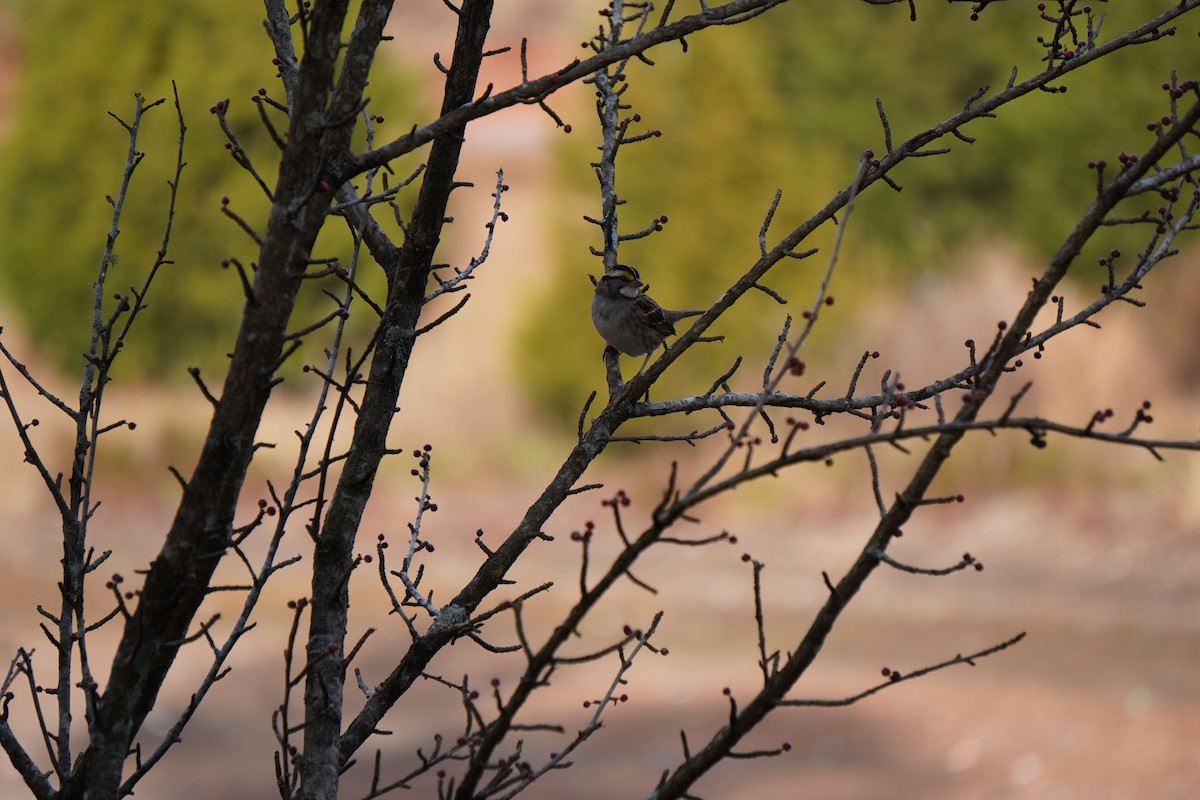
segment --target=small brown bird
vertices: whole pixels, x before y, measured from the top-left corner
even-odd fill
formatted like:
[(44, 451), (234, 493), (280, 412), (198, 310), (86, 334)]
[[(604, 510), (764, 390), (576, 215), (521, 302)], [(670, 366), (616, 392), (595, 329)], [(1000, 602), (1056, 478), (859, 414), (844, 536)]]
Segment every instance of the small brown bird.
[(676, 334), (674, 324), (683, 319), (702, 314), (703, 310), (687, 310), (671, 311), (663, 308), (645, 293), (645, 287), (637, 270), (629, 266), (619, 265), (593, 281), (596, 287), (591, 309), (593, 324), (608, 345), (627, 355), (646, 357), (636, 375), (644, 370), (651, 356), (668, 337)]

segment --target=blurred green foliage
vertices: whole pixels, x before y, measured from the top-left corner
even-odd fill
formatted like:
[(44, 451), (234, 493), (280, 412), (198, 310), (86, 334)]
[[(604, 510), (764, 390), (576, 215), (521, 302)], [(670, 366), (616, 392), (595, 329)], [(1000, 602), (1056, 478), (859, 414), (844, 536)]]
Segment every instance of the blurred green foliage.
[[(743, 25), (697, 34), (683, 49), (671, 46), (654, 52), (655, 67), (630, 63), (626, 99), (642, 118), (641, 129), (660, 129), (662, 136), (622, 149), (618, 162), (618, 188), (627, 204), (621, 208), (622, 232), (636, 231), (660, 213), (670, 216), (663, 232), (623, 245), (620, 261), (638, 266), (658, 302), (669, 307), (702, 307), (712, 302), (758, 257), (757, 235), (776, 188), (784, 190), (768, 243), (813, 214), (851, 181), (862, 151), (886, 152), (876, 98), (881, 99), (896, 143), (960, 112), (968, 98), (987, 84), (991, 95), (1003, 89), (1015, 66), (1019, 82), (1042, 71), (1040, 37), (1053, 34), (1031, 3), (995, 3), (973, 22), (966, 4), (918, 3), (918, 21), (910, 23), (906, 4), (875, 8), (864, 3), (799, 0)], [(973, 264), (948, 262), (974, 245), (1002, 239), (1037, 263), (1053, 254), (1090, 201), (1097, 174), (1086, 167), (1089, 159), (1107, 159), (1114, 175), (1118, 153), (1140, 151), (1152, 142), (1144, 124), (1167, 113), (1168, 97), (1160, 88), (1174, 69), (1195, 71), (1195, 31), (1120, 52), (1065, 78), (1066, 93), (1037, 92), (963, 129), (975, 144), (944, 136), (950, 154), (912, 160), (891, 174), (904, 188), (899, 194), (879, 184), (860, 198), (832, 294), (848, 300), (930, 270), (972, 270)], [(557, 308), (587, 309), (592, 288), (584, 273), (600, 269), (585, 247), (600, 244), (596, 228), (576, 226), (560, 238), (558, 262), (571, 266), (555, 273), (523, 336), (521, 373), (535, 402), (561, 418), (573, 420), (589, 390), (600, 387), (602, 369), (577, 355), (602, 348), (586, 313), (551, 313)], [(660, 395), (703, 391), (741, 352), (767, 353), (787, 311), (799, 316), (820, 280), (835, 231), (828, 225), (802, 245), (823, 251), (808, 260), (781, 265), (766, 283), (793, 301), (783, 310), (764, 294), (752, 295), (711, 330), (727, 339), (675, 365), (659, 387)], [(561, 175), (572, 190), (600, 194), (590, 169), (599, 135), (594, 125), (579, 124), (571, 141), (560, 149)], [(1101, 42), (1143, 22), (1163, 3), (1096, 4), (1105, 14)], [(1138, 250), (1140, 232), (1122, 228), (1104, 235), (1097, 248)], [(838, 323), (832, 321), (812, 343), (817, 350), (836, 346)], [(1076, 276), (1099, 281), (1098, 267), (1084, 265)], [(761, 360), (742, 370), (761, 376)], [(579, 110), (580, 123), (594, 116)]]
[[(254, 180), (234, 163), (210, 108), (220, 99), (230, 98), (229, 124), (268, 186), (273, 188), (278, 152), (250, 98), (263, 86), (276, 101), (284, 102), (270, 43), (263, 30), (263, 4), (231, 0), (178, 0), (168, 3), (79, 3), (68, 0), (7, 1), (8, 18), (15, 19), (19, 49), (15, 106), (0, 151), (0, 239), (4, 244), (0, 273), (9, 312), (17, 312), (45, 354), (67, 369), (79, 367), (89, 338), (95, 279), (113, 214), (105, 195), (117, 195), (128, 144), (127, 131), (106, 112), (132, 122), (135, 92), (166, 103), (146, 114), (137, 147), (146, 155), (135, 172), (116, 245), (118, 263), (110, 273), (106, 314), (111, 312), (112, 293), (140, 288), (162, 242), (179, 135), (170, 82), (176, 81), (187, 128), (183, 172), (168, 256), (149, 293), (148, 308), (115, 366), (118, 373), (185, 378), (185, 364), (220, 371), (234, 338), (244, 296), (234, 269), (221, 269), (222, 260), (234, 256), (250, 269), (258, 250), (251, 239), (220, 212), (222, 196), (230, 198), (230, 208), (262, 233), (269, 204)], [(372, 113), (411, 108), (412, 90), (392, 64), (384, 64), (371, 84)], [(319, 281), (309, 281), (297, 327), (332, 311), (332, 301), (320, 295)], [(318, 256), (347, 258), (350, 251), (343, 224), (319, 241)], [(275, 130), (286, 136), (287, 120), (280, 112), (270, 111)], [(365, 268), (363, 281), (381, 283), (374, 268)]]

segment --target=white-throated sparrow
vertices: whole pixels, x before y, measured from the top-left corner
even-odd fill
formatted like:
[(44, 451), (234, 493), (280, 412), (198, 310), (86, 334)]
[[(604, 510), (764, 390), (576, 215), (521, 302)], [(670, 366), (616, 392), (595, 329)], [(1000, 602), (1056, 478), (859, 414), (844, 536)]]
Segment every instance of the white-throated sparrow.
[(637, 374), (641, 374), (653, 353), (664, 343), (666, 338), (676, 334), (674, 323), (686, 318), (702, 314), (703, 310), (687, 310), (671, 311), (663, 308), (645, 293), (646, 287), (633, 267), (619, 265), (593, 281), (596, 287), (591, 308), (592, 319), (596, 328), (608, 345), (627, 355), (646, 356)]

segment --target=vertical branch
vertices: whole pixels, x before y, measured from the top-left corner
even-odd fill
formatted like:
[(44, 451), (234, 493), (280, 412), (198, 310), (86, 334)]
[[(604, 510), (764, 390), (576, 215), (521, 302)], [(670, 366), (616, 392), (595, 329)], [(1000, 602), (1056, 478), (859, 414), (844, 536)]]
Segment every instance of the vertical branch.
[[(605, 272), (619, 265), (619, 244), (621, 240), (618, 209), (622, 202), (616, 188), (616, 159), (619, 148), (630, 141), (626, 136), (630, 119), (621, 120), (621, 113), (629, 109), (630, 105), (621, 103), (621, 96), (626, 88), (624, 71), (629, 61), (627, 57), (603, 66), (584, 82), (595, 84), (597, 95), (596, 107), (602, 137), (599, 160), (591, 165), (596, 173), (601, 195), (601, 219), (588, 221), (599, 224), (602, 236), (602, 255)], [(633, 16), (627, 19), (625, 0), (613, 0), (605, 14), (608, 24), (608, 32), (602, 32), (593, 38), (591, 46), (599, 52), (619, 51), (626, 22), (638, 20), (638, 34), (645, 26), (652, 7), (647, 3), (631, 3)], [(641, 140), (657, 134), (643, 134), (632, 139)]]
[(110, 227), (94, 287), (91, 331), (80, 390), (69, 490), (70, 516), (63, 519), (63, 548), (61, 598), (57, 637), (58, 673), (56, 700), (58, 707), (57, 755), (56, 770), (63, 779), (71, 773), (73, 759), (71, 748), (73, 652), (77, 633), (81, 634), (84, 626), (83, 590), (85, 567), (87, 521), (90, 515), (91, 477), (98, 441), (97, 431), (99, 410), (107, 369), (101, 343), (107, 342), (109, 330), (103, 315), (109, 269), (115, 264), (115, 249), (126, 199), (133, 175), (144, 155), (137, 147), (141, 123), (146, 112), (164, 101), (147, 104), (141, 94), (136, 94), (134, 115), (130, 124), (118, 119), (128, 132), (128, 149), (119, 189), (115, 198), (109, 197), (113, 210)]
[(284, 86), (288, 107), (294, 107), (298, 83), (298, 69), (296, 53), (292, 35), (290, 18), (284, 0), (264, 0), (266, 14), (265, 25), (267, 33), (273, 44), (276, 53), (275, 62)]
[[(605, 271), (615, 268), (619, 262), (618, 248), (619, 244), (618, 199), (616, 188), (616, 156), (619, 145), (617, 139), (619, 123), (619, 96), (613, 89), (612, 82), (606, 72), (602, 70), (596, 73), (594, 81), (600, 96), (597, 101), (597, 110), (602, 134), (601, 157), (594, 166), (599, 183), (601, 195), (601, 207), (602, 257)], [(619, 41), (620, 13), (621, 0), (614, 0), (614, 12), (611, 17), (613, 29), (612, 36)]]
[[(446, 209), (454, 183), (466, 128), (459, 127), (434, 141), (382, 319), (377, 339), (388, 345), (376, 348), (349, 452), (314, 553), (312, 604), (308, 648), (310, 661), (320, 654), (330, 654), (309, 669), (305, 693), (304, 755), (301, 765), (302, 791), (316, 797), (336, 797), (340, 771), (347, 758), (339, 750), (346, 665), (343, 648), (347, 625), (348, 589), (346, 578), (352, 565), (355, 536), (379, 466), (386, 451), (386, 439), (415, 342), (419, 315), (424, 304), (425, 289), (446, 216)], [(492, 0), (465, 0), (458, 12), (458, 27), (452, 65), (447, 73), (442, 113), (469, 103), (473, 99), (492, 12)]]
[[(348, 149), (353, 120), (326, 120), (326, 106), (341, 45), (341, 31), (348, 0), (330, 0), (312, 9), (304, 62), (300, 69), (288, 137), (250, 301), (245, 306), (226, 381), (195, 468), (160, 552), (147, 573), (136, 610), (128, 617), (109, 674), (108, 684), (98, 702), (87, 759), (63, 791), (64, 797), (115, 797), (132, 741), (152, 706), (229, 542), (235, 508), (255, 446), (254, 436), (274, 383), (287, 326), (314, 243), (325, 219), (330, 196), (314, 192), (318, 174), (335, 155)], [(254, 298), (270, 298), (270, 302), (254, 302)]]

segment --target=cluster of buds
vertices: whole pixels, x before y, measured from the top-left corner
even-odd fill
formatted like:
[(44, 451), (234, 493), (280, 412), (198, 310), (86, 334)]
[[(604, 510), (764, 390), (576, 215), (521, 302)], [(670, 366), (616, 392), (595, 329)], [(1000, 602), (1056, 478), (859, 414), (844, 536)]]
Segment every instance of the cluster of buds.
[(602, 507), (610, 507), (614, 508), (621, 507), (628, 507), (631, 501), (624, 489), (619, 489), (615, 497), (608, 499), (601, 500)]
[(591, 540), (595, 527), (594, 522), (589, 520), (585, 523), (583, 531), (572, 531), (570, 537), (572, 541), (581, 542), (586, 542)]
[(119, 593), (127, 600), (131, 600), (140, 593), (140, 590), (136, 592), (129, 590), (121, 592), (120, 586), (124, 581), (123, 576), (118, 573), (114, 573), (105, 585), (107, 589)]
[(411, 469), (411, 474), (415, 477), (419, 477), (422, 471), (428, 470), (430, 462), (430, 454), (432, 449), (431, 445), (427, 443), (420, 449), (413, 450), (413, 457), (418, 459), (418, 468)]

